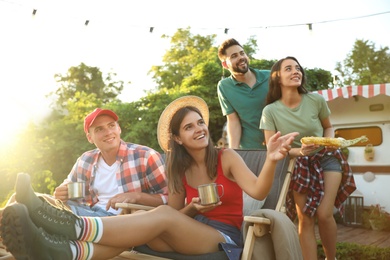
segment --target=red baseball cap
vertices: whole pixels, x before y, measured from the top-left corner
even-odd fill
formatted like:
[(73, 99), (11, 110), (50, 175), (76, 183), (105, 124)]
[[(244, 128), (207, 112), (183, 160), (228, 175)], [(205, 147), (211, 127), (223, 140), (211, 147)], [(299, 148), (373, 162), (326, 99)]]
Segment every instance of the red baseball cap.
[(112, 111), (107, 109), (96, 108), (96, 109), (85, 117), (84, 122), (84, 130), (87, 134), (90, 127), (93, 123), (96, 118), (101, 115), (107, 115), (111, 117), (116, 121), (118, 120), (118, 116)]

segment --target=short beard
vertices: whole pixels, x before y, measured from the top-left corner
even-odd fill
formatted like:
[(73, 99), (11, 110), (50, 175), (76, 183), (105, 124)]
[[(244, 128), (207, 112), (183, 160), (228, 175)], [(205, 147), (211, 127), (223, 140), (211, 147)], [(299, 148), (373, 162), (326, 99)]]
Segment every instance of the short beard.
[(244, 69), (240, 69), (238, 66), (234, 67), (233, 68), (233, 72), (237, 74), (244, 74), (248, 72), (249, 68), (248, 64)]

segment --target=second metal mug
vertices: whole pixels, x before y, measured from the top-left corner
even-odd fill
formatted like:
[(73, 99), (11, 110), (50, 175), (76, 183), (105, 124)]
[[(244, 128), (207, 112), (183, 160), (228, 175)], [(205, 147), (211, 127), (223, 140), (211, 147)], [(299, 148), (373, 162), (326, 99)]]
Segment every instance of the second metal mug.
[[(198, 192), (200, 200), (200, 202), (202, 205), (206, 205), (218, 203), (220, 201), (220, 197), (222, 197), (224, 193), (224, 190), (223, 185), (214, 183), (210, 183), (210, 184), (199, 185), (198, 188)], [(219, 187), (221, 187), (222, 193), (223, 194), (219, 195), (218, 188)]]
[(85, 182), (72, 182), (74, 183), (69, 183), (67, 184), (68, 188), (68, 198), (71, 199), (77, 199), (85, 197)]

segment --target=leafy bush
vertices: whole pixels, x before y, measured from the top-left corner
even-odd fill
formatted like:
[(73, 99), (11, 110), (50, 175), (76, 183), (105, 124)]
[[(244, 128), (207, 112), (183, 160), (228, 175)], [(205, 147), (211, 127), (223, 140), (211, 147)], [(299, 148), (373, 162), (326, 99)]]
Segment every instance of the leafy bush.
[[(357, 244), (353, 243), (340, 242), (336, 244), (337, 252), (337, 259), (350, 260), (381, 260), (390, 259), (390, 248), (382, 248), (374, 246), (362, 245)], [(317, 241), (318, 255), (318, 259), (324, 259), (325, 255), (320, 241)]]

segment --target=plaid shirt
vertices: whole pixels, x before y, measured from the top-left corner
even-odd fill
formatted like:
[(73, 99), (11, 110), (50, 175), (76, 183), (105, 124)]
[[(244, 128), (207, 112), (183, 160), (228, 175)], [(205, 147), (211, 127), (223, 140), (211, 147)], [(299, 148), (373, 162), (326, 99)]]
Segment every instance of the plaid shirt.
[[(142, 192), (152, 194), (160, 194), (164, 202), (168, 202), (168, 190), (164, 162), (160, 154), (151, 148), (137, 144), (127, 143), (122, 140), (121, 141), (117, 157), (117, 161), (121, 162), (116, 174), (116, 178), (118, 185), (119, 193), (134, 192)], [(86, 195), (83, 202), (92, 206), (98, 202), (98, 198), (93, 188), (93, 184), (98, 166), (97, 163), (101, 153), (99, 149), (94, 149), (83, 154), (79, 157), (68, 176), (65, 182), (73, 181), (82, 181), (86, 182)]]
[(315, 215), (317, 208), (320, 204), (324, 195), (324, 181), (323, 170), (320, 164), (320, 161), (323, 156), (334, 156), (340, 162), (343, 173), (341, 183), (338, 190), (334, 205), (338, 208), (341, 214), (343, 214), (343, 203), (347, 198), (356, 188), (354, 178), (350, 167), (340, 150), (329, 150), (325, 148), (311, 156), (307, 156), (297, 157), (296, 163), (286, 200), (287, 215), (292, 220), (294, 220), (297, 214), (293, 195), (293, 191), (307, 194), (307, 200), (304, 209), (303, 209), (306, 214), (312, 217)]

